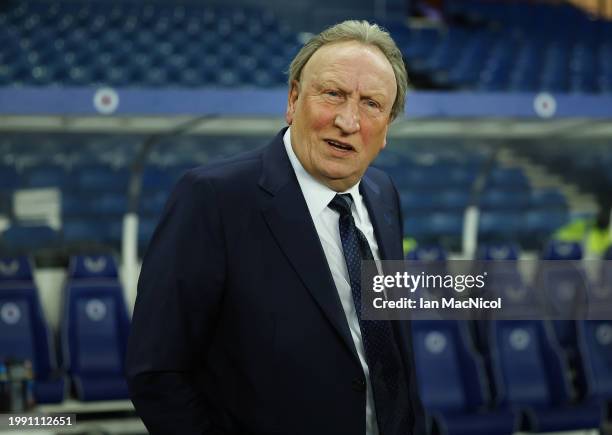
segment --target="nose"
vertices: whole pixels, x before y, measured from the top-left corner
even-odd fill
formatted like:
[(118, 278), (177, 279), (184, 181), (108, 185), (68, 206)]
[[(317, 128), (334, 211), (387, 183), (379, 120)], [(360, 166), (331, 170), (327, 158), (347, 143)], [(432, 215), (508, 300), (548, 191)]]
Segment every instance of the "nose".
[(349, 100), (342, 105), (339, 109), (334, 120), (334, 125), (342, 130), (343, 133), (348, 134), (352, 134), (357, 132), (360, 130), (359, 115), (358, 109), (357, 105), (353, 102)]

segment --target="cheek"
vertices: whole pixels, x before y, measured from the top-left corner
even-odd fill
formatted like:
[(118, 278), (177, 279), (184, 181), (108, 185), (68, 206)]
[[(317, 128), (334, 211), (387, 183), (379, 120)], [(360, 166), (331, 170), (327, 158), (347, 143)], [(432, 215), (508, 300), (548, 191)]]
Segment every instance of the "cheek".
[(328, 108), (324, 107), (319, 107), (315, 110), (310, 111), (310, 126), (313, 130), (318, 131), (324, 129), (333, 125), (335, 117), (334, 111)]
[(383, 126), (375, 125), (370, 124), (372, 123), (364, 122), (361, 126), (360, 132), (362, 143), (367, 145), (368, 154), (376, 154), (382, 149), (385, 139), (387, 129)]

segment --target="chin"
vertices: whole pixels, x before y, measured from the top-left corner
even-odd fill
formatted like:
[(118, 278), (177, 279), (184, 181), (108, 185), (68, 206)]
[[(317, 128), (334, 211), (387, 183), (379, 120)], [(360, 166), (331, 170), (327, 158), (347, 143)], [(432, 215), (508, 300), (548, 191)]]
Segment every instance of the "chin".
[(353, 187), (352, 186), (357, 183), (360, 177), (352, 173), (329, 172), (323, 174), (327, 181), (336, 185), (343, 185), (347, 184), (347, 188)]

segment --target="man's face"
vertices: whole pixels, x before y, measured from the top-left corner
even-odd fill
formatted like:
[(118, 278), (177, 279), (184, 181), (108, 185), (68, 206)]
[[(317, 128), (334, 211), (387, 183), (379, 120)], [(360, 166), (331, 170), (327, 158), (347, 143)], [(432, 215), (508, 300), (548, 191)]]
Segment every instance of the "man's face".
[(294, 151), (305, 169), (314, 177), (335, 191), (344, 191), (356, 184), (386, 143), (386, 134), (391, 121), (390, 114), (396, 95), (396, 82), (392, 66), (381, 51), (376, 47), (353, 41), (325, 45), (316, 51), (308, 61), (302, 71), (300, 82), (293, 81), (289, 93), (286, 120), (291, 127), (291, 140)]

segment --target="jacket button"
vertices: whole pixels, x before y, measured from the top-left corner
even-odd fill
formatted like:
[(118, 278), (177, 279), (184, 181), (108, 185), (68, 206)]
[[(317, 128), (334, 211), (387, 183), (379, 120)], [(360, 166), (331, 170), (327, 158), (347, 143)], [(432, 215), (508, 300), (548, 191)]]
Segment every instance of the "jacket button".
[(357, 392), (365, 392), (366, 390), (366, 384), (364, 380), (360, 378), (354, 378), (352, 382), (352, 389)]

